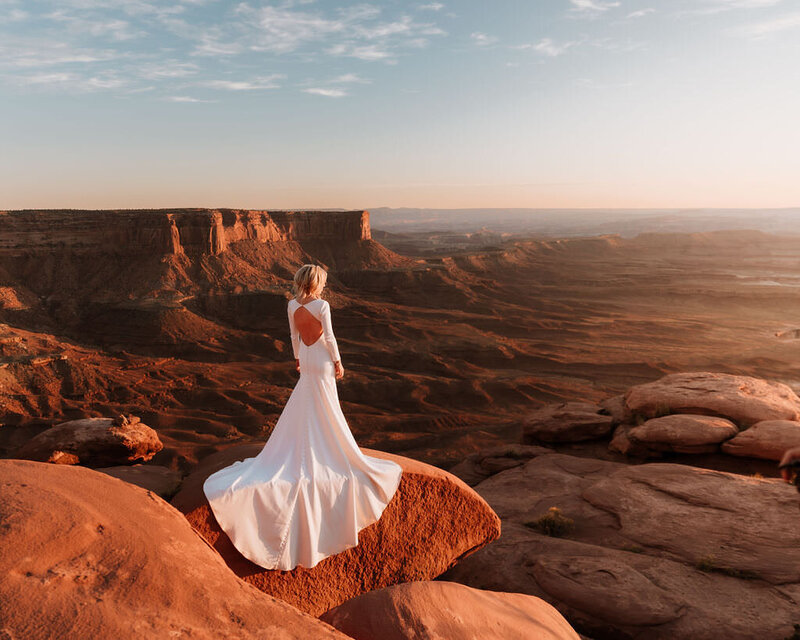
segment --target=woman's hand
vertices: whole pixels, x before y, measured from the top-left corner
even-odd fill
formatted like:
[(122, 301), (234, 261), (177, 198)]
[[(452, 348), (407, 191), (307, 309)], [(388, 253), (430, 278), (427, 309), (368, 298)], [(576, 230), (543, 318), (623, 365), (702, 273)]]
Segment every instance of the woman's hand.
[(296, 359), (296, 369), (299, 373), (300, 371), (300, 363), (299, 359)]
[(341, 363), (341, 361), (337, 361), (334, 363), (335, 369), (335, 378), (338, 379), (342, 379), (344, 375), (344, 369)]

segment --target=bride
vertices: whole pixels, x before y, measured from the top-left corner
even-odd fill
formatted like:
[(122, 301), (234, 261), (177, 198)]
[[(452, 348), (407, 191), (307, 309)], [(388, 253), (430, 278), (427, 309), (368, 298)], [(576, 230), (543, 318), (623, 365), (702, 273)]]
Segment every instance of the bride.
[(256, 457), (239, 461), (210, 475), (205, 481), (203, 489), (218, 523), (242, 555), (266, 569), (290, 570), (299, 565), (310, 569), (325, 558), (357, 545), (359, 531), (378, 520), (399, 486), (403, 468), (394, 462), (367, 456), (360, 451), (340, 407), (336, 383), (345, 374), (333, 332), (329, 302), (319, 298), (327, 280), (327, 272), (317, 265), (305, 264), (294, 275), (294, 298), (287, 304), (292, 347), (299, 378), (266, 444)]

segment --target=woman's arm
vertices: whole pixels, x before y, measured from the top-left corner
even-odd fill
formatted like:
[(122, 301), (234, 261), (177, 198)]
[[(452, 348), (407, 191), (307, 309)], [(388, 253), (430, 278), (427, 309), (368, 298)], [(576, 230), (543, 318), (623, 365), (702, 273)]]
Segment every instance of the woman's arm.
[(341, 360), (336, 339), (333, 332), (331, 319), (330, 306), (327, 301), (324, 301), (321, 309), (321, 320), (324, 338), (331, 357), (334, 362), (340, 362)]
[(290, 303), (287, 308), (290, 331), (291, 340), (294, 358), (297, 360), (299, 356), (298, 354), (299, 350), (299, 333), (294, 323), (293, 310), (292, 306)]

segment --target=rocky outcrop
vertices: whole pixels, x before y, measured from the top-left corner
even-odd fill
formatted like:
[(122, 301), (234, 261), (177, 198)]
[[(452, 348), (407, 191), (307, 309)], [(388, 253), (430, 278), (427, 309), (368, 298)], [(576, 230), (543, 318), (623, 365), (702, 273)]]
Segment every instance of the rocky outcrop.
[(318, 615), (364, 592), (403, 582), (433, 579), (458, 561), (497, 538), (500, 533), (500, 520), (482, 498), (458, 478), (438, 468), (403, 457), (364, 448), (364, 454), (394, 461), (402, 466), (403, 474), (399, 488), (379, 520), (360, 532), (358, 546), (328, 557), (311, 569), (300, 566), (291, 571), (266, 570), (244, 558), (235, 548), (219, 527), (204, 495), (202, 485), (210, 474), (239, 460), (256, 456), (263, 447), (263, 443), (233, 447), (209, 457), (184, 482), (181, 490), (171, 501), (185, 516), (192, 525), (222, 557), (231, 569), (244, 580), (264, 591), (314, 615)]
[(731, 455), (758, 458), (779, 461), (787, 450), (796, 447), (800, 447), (800, 422), (784, 420), (769, 420), (757, 423), (722, 445), (722, 451)]
[(800, 398), (786, 385), (757, 378), (719, 373), (699, 372), (671, 374), (653, 382), (632, 387), (625, 395), (626, 408), (632, 413), (645, 418), (657, 417), (672, 413), (715, 415), (730, 419), (741, 427), (746, 427), (763, 420), (800, 420)]
[(0, 460), (0, 637), (38, 640), (48, 638), (108, 638), (138, 640), (145, 638), (235, 638), (243, 640), (269, 638), (346, 640), (347, 636), (282, 601), (269, 597), (236, 577), (192, 529), (180, 513), (152, 493), (90, 469), (16, 460)]
[[(552, 453), (534, 458), (524, 464), (495, 474), (475, 487), (504, 521), (501, 538), (462, 561), (441, 577), (477, 588), (531, 594), (552, 602), (577, 630), (591, 637), (672, 640), (724, 637), (781, 640), (791, 634), (800, 604), (800, 565), (797, 561), (800, 538), (796, 491), (778, 480), (757, 478), (673, 464), (652, 463), (635, 466)], [(571, 531), (561, 538), (542, 535), (541, 519), (554, 506), (575, 523)]]
[(134, 417), (130, 420), (117, 420), (110, 418), (88, 418), (61, 423), (41, 433), (30, 440), (12, 455), (16, 458), (60, 464), (78, 464), (95, 467), (116, 465), (150, 460), (163, 446), (155, 430), (144, 424)]
[(247, 239), (263, 242), (286, 241), (355, 241), (371, 239), (368, 211), (270, 211), (223, 209), (151, 209), (147, 210), (38, 210), (0, 211), (0, 256), (22, 255), (32, 252), (61, 252), (65, 250), (80, 252), (167, 254), (204, 253), (215, 255), (224, 252), (232, 242)]
[(444, 581), (418, 581), (372, 591), (352, 599), (319, 617), (356, 640), (415, 640), (440, 638), (450, 640), (471, 640), (477, 638), (494, 638), (506, 640), (578, 640), (579, 636), (552, 606), (536, 597), (517, 593), (505, 593), (475, 589), (456, 583)]
[(523, 464), (532, 458), (554, 452), (554, 450), (541, 446), (513, 444), (499, 446), (471, 454), (465, 459), (448, 470), (471, 486), (475, 486), (490, 476), (500, 472)]
[(615, 418), (602, 412), (602, 407), (590, 403), (578, 402), (570, 402), (560, 404), (548, 405), (528, 415), (523, 424), (523, 443), (532, 444), (539, 442), (573, 442), (604, 437), (609, 434), (615, 423)]
[(684, 414), (676, 414), (648, 420), (641, 425), (631, 428), (626, 434), (634, 445), (640, 445), (644, 448), (657, 451), (673, 451), (679, 453), (704, 453), (717, 451), (721, 443), (737, 435), (739, 431), (736, 425), (727, 419), (711, 416)]

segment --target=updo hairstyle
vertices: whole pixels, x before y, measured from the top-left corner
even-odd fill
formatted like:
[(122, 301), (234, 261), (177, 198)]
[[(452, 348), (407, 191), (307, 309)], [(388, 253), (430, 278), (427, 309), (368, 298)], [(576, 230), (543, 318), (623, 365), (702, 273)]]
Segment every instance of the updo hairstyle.
[(299, 268), (294, 277), (292, 291), (295, 296), (319, 296), (325, 286), (327, 279), (327, 272), (320, 265), (306, 264)]

